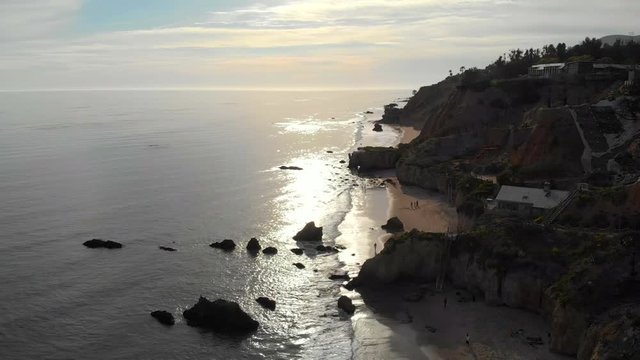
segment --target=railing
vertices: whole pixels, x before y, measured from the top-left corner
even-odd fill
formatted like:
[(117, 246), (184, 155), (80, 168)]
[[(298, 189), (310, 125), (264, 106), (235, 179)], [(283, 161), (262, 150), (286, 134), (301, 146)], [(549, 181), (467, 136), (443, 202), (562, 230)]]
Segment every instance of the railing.
[(560, 214), (565, 210), (572, 201), (579, 193), (580, 189), (576, 189), (571, 192), (567, 198), (562, 201), (559, 205), (552, 209), (550, 211), (545, 217), (543, 223), (546, 227), (555, 221)]

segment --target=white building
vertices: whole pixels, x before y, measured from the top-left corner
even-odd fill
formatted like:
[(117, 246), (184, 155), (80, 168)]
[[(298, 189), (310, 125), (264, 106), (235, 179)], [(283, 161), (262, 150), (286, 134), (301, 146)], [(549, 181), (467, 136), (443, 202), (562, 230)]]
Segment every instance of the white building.
[(503, 185), (495, 199), (496, 209), (510, 211), (519, 213), (523, 215), (536, 216), (540, 215), (549, 209), (556, 207), (566, 199), (570, 193), (569, 191), (551, 190), (547, 184), (544, 188), (531, 188)]

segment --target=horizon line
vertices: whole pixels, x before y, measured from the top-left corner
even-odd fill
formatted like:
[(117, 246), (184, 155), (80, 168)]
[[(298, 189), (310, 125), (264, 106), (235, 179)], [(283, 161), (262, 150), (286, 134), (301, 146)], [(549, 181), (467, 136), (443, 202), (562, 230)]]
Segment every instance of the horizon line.
[(13, 93), (36, 92), (61, 92), (106, 91), (284, 91), (354, 91), (358, 90), (371, 91), (394, 90), (406, 90), (410, 91), (417, 88), (408, 86), (370, 87), (322, 87), (317, 87), (107, 87), (85, 88), (55, 88), (11, 89), (0, 89), (0, 93)]

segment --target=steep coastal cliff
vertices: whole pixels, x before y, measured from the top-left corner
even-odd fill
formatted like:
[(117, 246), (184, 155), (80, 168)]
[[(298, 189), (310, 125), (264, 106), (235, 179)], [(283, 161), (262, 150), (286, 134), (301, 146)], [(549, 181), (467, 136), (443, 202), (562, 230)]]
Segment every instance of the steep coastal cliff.
[[(584, 359), (612, 359), (619, 355), (639, 350), (637, 342), (623, 339), (640, 331), (640, 293), (637, 288), (632, 255), (640, 246), (631, 234), (606, 237), (601, 235), (568, 233), (548, 230), (534, 226), (524, 226), (508, 220), (501, 225), (479, 226), (469, 233), (462, 234), (452, 243), (449, 258), (445, 263), (447, 280), (453, 287), (465, 289), (489, 304), (509, 306), (539, 313), (552, 325), (550, 350)], [(443, 251), (446, 247), (444, 235), (413, 231), (389, 240), (381, 253), (363, 264), (361, 272), (352, 284), (361, 289), (407, 280), (435, 281), (440, 272)]]

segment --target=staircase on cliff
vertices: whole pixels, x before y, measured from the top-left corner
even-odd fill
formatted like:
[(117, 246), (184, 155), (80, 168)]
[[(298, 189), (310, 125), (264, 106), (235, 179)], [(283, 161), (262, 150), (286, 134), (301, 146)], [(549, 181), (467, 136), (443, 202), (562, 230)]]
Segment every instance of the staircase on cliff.
[(443, 290), (446, 277), (446, 271), (448, 267), (452, 243), (454, 241), (456, 236), (449, 231), (448, 228), (444, 241), (444, 246), (441, 253), (437, 279), (436, 280), (436, 290), (439, 291)]
[(555, 221), (558, 217), (568, 206), (579, 193), (580, 190), (578, 188), (573, 190), (565, 200), (564, 200), (557, 206), (552, 209), (545, 215), (543, 223), (546, 227)]

